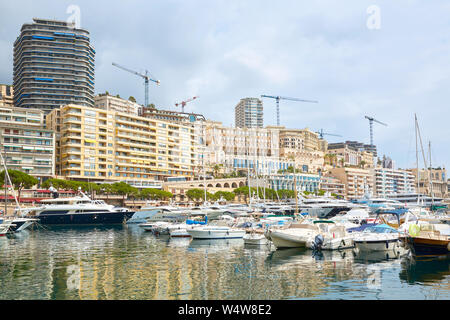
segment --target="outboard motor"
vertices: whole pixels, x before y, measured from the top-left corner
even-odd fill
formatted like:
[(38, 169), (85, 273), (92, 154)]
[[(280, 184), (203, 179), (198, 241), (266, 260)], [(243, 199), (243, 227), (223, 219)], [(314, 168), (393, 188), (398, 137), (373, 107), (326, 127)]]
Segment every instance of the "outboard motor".
[(312, 249), (318, 251), (319, 251), (323, 248), (322, 247), (324, 240), (323, 236), (320, 234), (315, 237), (313, 242), (312, 245)]

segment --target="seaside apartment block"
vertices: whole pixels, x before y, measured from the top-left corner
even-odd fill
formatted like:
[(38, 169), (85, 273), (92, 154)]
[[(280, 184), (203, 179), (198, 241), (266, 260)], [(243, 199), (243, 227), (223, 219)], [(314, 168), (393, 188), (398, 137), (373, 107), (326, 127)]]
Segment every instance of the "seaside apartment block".
[(8, 106), (0, 106), (0, 149), (6, 161), (8, 169), (17, 170), (27, 173), (37, 178), (42, 182), (49, 178), (53, 177), (55, 173), (55, 160), (54, 156), (55, 146), (55, 136), (53, 131), (49, 130), (44, 127), (44, 114), (42, 110), (37, 109), (19, 108)]
[(33, 108), (43, 110), (47, 113), (65, 104), (75, 104), (85, 106), (94, 106), (94, 69), (95, 51), (90, 42), (88, 30), (74, 28), (69, 22), (40, 19), (33, 19), (33, 23), (27, 23), (22, 26), (20, 34), (14, 42), (13, 63), (14, 106), (19, 107)]
[(176, 176), (184, 177), (188, 180), (192, 178), (198, 159), (198, 134), (193, 123), (174, 123), (143, 117), (129, 113), (105, 110), (76, 105), (66, 105), (47, 114), (47, 126), (56, 131), (59, 140), (57, 145), (58, 165), (59, 170), (58, 174), (68, 179), (103, 183), (123, 181), (133, 186), (146, 188), (161, 187), (163, 182), (167, 177)]

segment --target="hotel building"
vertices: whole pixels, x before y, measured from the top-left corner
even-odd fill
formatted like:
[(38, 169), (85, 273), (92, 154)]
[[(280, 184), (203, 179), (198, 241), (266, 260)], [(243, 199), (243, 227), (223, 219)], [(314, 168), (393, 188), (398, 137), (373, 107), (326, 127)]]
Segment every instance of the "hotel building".
[(58, 147), (60, 175), (73, 180), (87, 180), (91, 182), (112, 182), (123, 181), (133, 186), (146, 188), (162, 186), (162, 181), (171, 176), (180, 176), (190, 180), (193, 175), (193, 169), (198, 160), (198, 138), (196, 134), (194, 125), (189, 123), (183, 124), (173, 123), (142, 117), (124, 112), (110, 111), (76, 105), (65, 105), (59, 110), (52, 111), (47, 117), (47, 125), (56, 130), (59, 123), (60, 134)]
[(55, 160), (54, 156), (55, 146), (55, 136), (53, 131), (45, 129), (44, 124), (44, 115), (43, 111), (37, 109), (19, 108), (4, 106), (0, 106), (0, 150), (6, 159), (6, 164), (8, 169), (17, 170), (27, 173), (37, 178), (42, 182), (49, 178), (53, 177), (55, 170)]
[(33, 19), (33, 23), (27, 23), (22, 26), (20, 34), (14, 42), (13, 67), (14, 105), (18, 107), (35, 108), (43, 110), (47, 113), (54, 109), (66, 104), (74, 104), (94, 107), (94, 69), (95, 51), (90, 43), (89, 33), (87, 30), (74, 28), (69, 22), (38, 19)]

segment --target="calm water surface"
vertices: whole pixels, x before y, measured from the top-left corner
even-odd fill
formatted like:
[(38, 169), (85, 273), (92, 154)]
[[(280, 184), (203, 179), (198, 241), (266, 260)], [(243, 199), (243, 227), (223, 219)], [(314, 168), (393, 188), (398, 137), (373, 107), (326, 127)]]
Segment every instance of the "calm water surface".
[(113, 227), (82, 227), (41, 229), (28, 231), (10, 238), (0, 238), (0, 299), (55, 299), (59, 300), (98, 299), (316, 299), (450, 299), (450, 258), (430, 259), (426, 261), (408, 258), (388, 259), (384, 256), (355, 256), (351, 250), (340, 252), (325, 252), (318, 256), (307, 250), (293, 249), (277, 250), (244, 246), (243, 239), (223, 240), (202, 240), (158, 238), (136, 226), (117, 226)]

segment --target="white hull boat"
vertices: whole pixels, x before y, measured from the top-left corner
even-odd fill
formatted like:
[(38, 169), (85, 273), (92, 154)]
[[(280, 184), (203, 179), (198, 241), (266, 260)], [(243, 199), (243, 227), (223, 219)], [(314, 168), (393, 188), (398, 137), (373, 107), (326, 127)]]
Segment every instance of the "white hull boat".
[(246, 231), (242, 229), (234, 229), (229, 227), (223, 226), (202, 226), (189, 229), (186, 231), (191, 235), (193, 239), (225, 239), (242, 238), (246, 233)]
[(396, 230), (384, 224), (366, 228), (363, 232), (353, 234), (353, 240), (356, 249), (362, 252), (379, 252), (394, 251), (394, 252), (403, 250), (403, 245), (400, 238), (400, 233)]
[(257, 246), (264, 245), (268, 245), (269, 243), (268, 239), (266, 238), (264, 234), (254, 233), (246, 233), (243, 238), (245, 246), (246, 245), (253, 245)]

